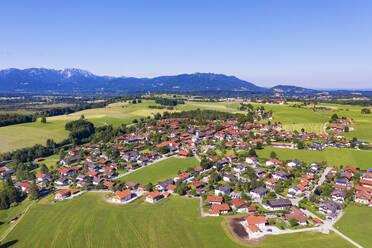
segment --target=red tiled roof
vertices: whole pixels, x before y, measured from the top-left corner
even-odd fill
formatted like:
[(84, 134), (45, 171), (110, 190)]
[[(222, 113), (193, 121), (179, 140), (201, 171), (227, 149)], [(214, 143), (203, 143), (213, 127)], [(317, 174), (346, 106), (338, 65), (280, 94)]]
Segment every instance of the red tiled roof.
[(210, 202), (222, 202), (223, 200), (224, 199), (220, 196), (207, 196), (207, 201)]

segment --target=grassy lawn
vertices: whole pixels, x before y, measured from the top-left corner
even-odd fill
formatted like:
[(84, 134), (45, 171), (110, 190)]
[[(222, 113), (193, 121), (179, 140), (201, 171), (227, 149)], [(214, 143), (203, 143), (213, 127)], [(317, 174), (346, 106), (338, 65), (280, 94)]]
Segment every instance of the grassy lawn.
[(372, 157), (372, 152), (368, 151), (362, 151), (342, 149), (332, 148), (326, 149), (322, 151), (296, 150), (266, 147), (265, 149), (256, 151), (259, 157), (269, 159), (271, 151), (275, 151), (278, 156), (280, 160), (290, 160), (299, 159), (300, 161), (304, 161), (308, 163), (314, 162), (318, 162), (327, 161), (329, 166), (338, 167), (341, 165), (345, 166), (351, 166), (362, 169), (368, 169), (372, 167), (371, 161)]
[(164, 199), (153, 205), (140, 200), (127, 205), (114, 205), (107, 203), (102, 199), (103, 194), (88, 193), (74, 199), (54, 204), (38, 204), (32, 207), (29, 212), (8, 236), (3, 243), (14, 243), (11, 247), (215, 247), (238, 247), (277, 248), (281, 247), (294, 248), (300, 247), (309, 248), (317, 247), (340, 248), (353, 247), (334, 234), (326, 235), (318, 233), (303, 233), (279, 236), (270, 236), (259, 245), (251, 246), (241, 245), (231, 239), (224, 223), (223, 217), (201, 218), (198, 211), (199, 200), (172, 196), (168, 199)]
[(345, 213), (343, 217), (337, 222), (335, 226), (338, 230), (364, 247), (372, 247), (372, 235), (371, 237), (372, 229), (372, 209), (367, 207), (350, 206), (345, 209)]
[(20, 204), (14, 207), (12, 207), (8, 209), (0, 210), (0, 223), (1, 221), (0, 229), (0, 236), (8, 227), (9, 229), (10, 224), (9, 221), (14, 217), (21, 213), (30, 203), (31, 205), (31, 201), (26, 199)]
[(176, 176), (179, 170), (183, 171), (185, 169), (189, 168), (193, 168), (199, 165), (199, 163), (195, 157), (180, 159), (172, 157), (151, 165), (126, 176), (121, 178), (121, 180), (126, 182), (131, 181), (139, 183), (146, 184), (150, 182), (154, 184), (159, 182)]

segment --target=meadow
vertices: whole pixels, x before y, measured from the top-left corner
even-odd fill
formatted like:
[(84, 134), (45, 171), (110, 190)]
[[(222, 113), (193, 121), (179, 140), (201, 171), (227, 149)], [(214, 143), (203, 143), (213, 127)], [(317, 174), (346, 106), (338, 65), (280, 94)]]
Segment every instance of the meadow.
[(274, 148), (266, 147), (262, 150), (256, 150), (257, 154), (260, 159), (270, 159), (270, 154), (274, 150), (280, 160), (292, 160), (297, 159), (306, 163), (327, 161), (327, 165), (333, 167), (340, 167), (342, 164), (344, 168), (348, 166), (352, 166), (356, 168), (364, 169), (368, 169), (372, 167), (372, 151), (362, 151), (347, 149), (329, 148), (322, 151), (315, 151), (291, 149)]
[(348, 206), (345, 210), (344, 216), (336, 223), (335, 227), (344, 234), (358, 243), (364, 247), (372, 247), (372, 235), (371, 237), (372, 229), (372, 209), (368, 207)]
[(141, 198), (128, 205), (112, 205), (103, 200), (103, 194), (93, 193), (87, 193), (76, 198), (53, 204), (35, 204), (2, 244), (11, 244), (11, 247), (149, 247), (234, 247), (278, 248), (280, 247), (295, 248), (301, 247), (306, 248), (320, 247), (337, 248), (341, 247), (346, 248), (353, 247), (340, 237), (332, 233), (328, 235), (317, 233), (302, 233), (267, 237), (262, 243), (253, 246), (239, 243), (231, 239), (231, 235), (228, 231), (223, 217), (211, 217), (203, 218), (199, 217), (199, 199), (194, 199), (172, 196), (153, 205), (145, 202)]
[(145, 184), (151, 183), (154, 184), (167, 179), (172, 178), (177, 175), (179, 171), (183, 172), (186, 169), (190, 168), (194, 168), (200, 164), (195, 157), (186, 158), (182, 159), (173, 157), (166, 159), (154, 164), (150, 165), (145, 168), (139, 170), (132, 173), (126, 176), (119, 179), (126, 182), (130, 181)]

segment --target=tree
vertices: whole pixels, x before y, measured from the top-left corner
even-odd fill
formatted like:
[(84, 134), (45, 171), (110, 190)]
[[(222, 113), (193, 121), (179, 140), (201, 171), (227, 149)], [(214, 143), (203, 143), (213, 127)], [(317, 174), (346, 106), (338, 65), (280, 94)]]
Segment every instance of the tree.
[(270, 156), (272, 159), (277, 158), (277, 155), (275, 151), (272, 151), (270, 155)]
[(39, 197), (39, 193), (38, 188), (34, 179), (33, 181), (30, 188), (30, 199), (33, 200), (37, 200)]
[(337, 120), (338, 119), (339, 119), (338, 115), (337, 114), (333, 114), (331, 117), (331, 122), (333, 122)]
[(290, 218), (289, 222), (292, 227), (293, 227), (297, 225), (298, 225), (298, 220), (294, 218)]
[(44, 115), (41, 119), (41, 123), (46, 123), (47, 121), (45, 116)]
[(48, 167), (44, 164), (42, 164), (41, 167), (41, 171), (43, 174), (47, 174), (49, 171)]
[(361, 111), (361, 114), (371, 114), (371, 110), (367, 108), (363, 108)]
[(151, 192), (153, 190), (153, 186), (151, 182), (149, 183), (145, 186), (145, 190)]

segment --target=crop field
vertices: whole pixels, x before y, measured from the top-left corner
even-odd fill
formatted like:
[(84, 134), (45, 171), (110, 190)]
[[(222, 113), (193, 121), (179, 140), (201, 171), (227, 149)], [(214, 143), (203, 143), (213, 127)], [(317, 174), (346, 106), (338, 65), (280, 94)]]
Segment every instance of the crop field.
[(307, 163), (327, 161), (328, 166), (339, 167), (340, 165), (347, 166), (352, 166), (356, 168), (364, 169), (368, 169), (372, 167), (372, 152), (368, 151), (363, 151), (343, 149), (331, 148), (326, 149), (322, 151), (296, 150), (266, 147), (265, 149), (256, 151), (259, 158), (264, 158), (269, 159), (271, 151), (275, 151), (279, 159), (284, 160), (292, 160), (296, 159), (307, 162)]
[(345, 213), (343, 217), (336, 223), (335, 227), (344, 234), (358, 243), (364, 247), (372, 247), (372, 238), (371, 234), (372, 230), (372, 209), (368, 207), (349, 206), (345, 209)]
[(183, 172), (186, 168), (193, 168), (199, 165), (199, 163), (195, 157), (180, 159), (172, 157), (151, 165), (145, 168), (139, 170), (132, 173), (120, 179), (126, 182), (131, 181), (139, 183), (146, 184), (150, 182), (154, 184), (164, 180), (168, 179), (177, 175), (179, 170)]
[(203, 218), (199, 217), (199, 199), (191, 199), (172, 196), (153, 205), (145, 202), (141, 198), (127, 205), (115, 205), (107, 203), (103, 200), (103, 194), (87, 193), (79, 197), (54, 204), (35, 204), (27, 214), (2, 243), (14, 247), (214, 247), (236, 247), (277, 248), (281, 247), (298, 248), (300, 239), (302, 248), (324, 247), (333, 248), (346, 248), (353, 247), (341, 238), (332, 233), (328, 235), (317, 233), (304, 233), (267, 237), (262, 243), (252, 246), (240, 244), (233, 240), (227, 228), (223, 217), (215, 217)]

